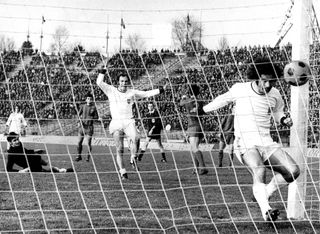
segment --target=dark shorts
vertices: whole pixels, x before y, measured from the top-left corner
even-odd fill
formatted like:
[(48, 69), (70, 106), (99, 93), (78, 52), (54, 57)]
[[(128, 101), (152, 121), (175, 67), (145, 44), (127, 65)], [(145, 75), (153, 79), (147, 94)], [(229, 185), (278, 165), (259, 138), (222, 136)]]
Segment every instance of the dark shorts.
[(41, 172), (42, 170), (42, 160), (41, 155), (33, 155), (28, 157), (28, 161), (30, 168), (31, 172)]
[(94, 126), (85, 126), (84, 124), (83, 129), (81, 126), (79, 129), (78, 134), (82, 136), (84, 135), (93, 136), (94, 130)]
[(197, 137), (202, 138), (204, 136), (202, 132), (202, 130), (200, 126), (190, 126), (189, 128), (188, 126), (187, 132), (187, 136), (190, 137)]
[(225, 144), (230, 145), (228, 144), (233, 144), (234, 140), (235, 139), (234, 134), (226, 133), (225, 134), (221, 133), (220, 136), (220, 141), (225, 142)]
[[(156, 139), (155, 140), (161, 139), (161, 130), (154, 130), (151, 135), (148, 135), (146, 136), (152, 139)], [(149, 129), (148, 133), (150, 131)]]

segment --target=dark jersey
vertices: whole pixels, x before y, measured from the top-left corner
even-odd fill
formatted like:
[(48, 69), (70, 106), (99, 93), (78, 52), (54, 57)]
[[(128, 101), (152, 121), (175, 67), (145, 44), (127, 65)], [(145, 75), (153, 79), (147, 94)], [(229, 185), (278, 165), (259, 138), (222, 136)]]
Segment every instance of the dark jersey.
[(225, 117), (221, 123), (222, 128), (222, 132), (225, 134), (234, 134), (234, 115), (230, 114), (232, 115), (229, 115), (225, 116)]
[(85, 105), (82, 105), (79, 112), (79, 116), (82, 122), (83, 126), (93, 126), (94, 120), (94, 119), (98, 119), (98, 113), (96, 108), (95, 105), (91, 104), (92, 105), (83, 104)]
[(35, 154), (34, 150), (31, 150), (25, 149), (21, 143), (19, 147), (10, 147), (8, 151), (7, 170), (8, 172), (13, 171), (19, 171), (13, 169), (14, 164), (15, 164), (23, 168), (31, 167), (29, 168), (33, 172), (41, 172), (42, 170), (41, 159), (41, 155)]
[(204, 113), (202, 110), (202, 105), (197, 102), (194, 98), (185, 98), (180, 101), (180, 105), (185, 107), (187, 113), (188, 123), (188, 127), (200, 126), (200, 119), (199, 117)]
[(146, 128), (148, 132), (154, 127), (152, 135), (153, 134), (159, 134), (163, 128), (161, 120), (159, 113), (155, 110), (152, 112), (148, 112), (145, 117), (146, 119)]

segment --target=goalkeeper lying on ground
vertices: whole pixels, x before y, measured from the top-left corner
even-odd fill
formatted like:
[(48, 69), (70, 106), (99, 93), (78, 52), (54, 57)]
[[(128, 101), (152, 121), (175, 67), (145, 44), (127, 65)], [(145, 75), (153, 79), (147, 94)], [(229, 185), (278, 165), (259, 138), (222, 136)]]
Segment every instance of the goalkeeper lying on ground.
[[(11, 131), (7, 137), (7, 140), (10, 145), (8, 151), (8, 155), (7, 164), (6, 168), (8, 172), (51, 172), (63, 173), (66, 172), (73, 172), (73, 168), (64, 169), (66, 168), (50, 167), (45, 168), (42, 166), (48, 166), (48, 163), (42, 159), (41, 155), (46, 152), (43, 150), (31, 150), (24, 148), (20, 140), (19, 139), (19, 135)], [(15, 164), (23, 168), (21, 170), (13, 169), (14, 164)]]

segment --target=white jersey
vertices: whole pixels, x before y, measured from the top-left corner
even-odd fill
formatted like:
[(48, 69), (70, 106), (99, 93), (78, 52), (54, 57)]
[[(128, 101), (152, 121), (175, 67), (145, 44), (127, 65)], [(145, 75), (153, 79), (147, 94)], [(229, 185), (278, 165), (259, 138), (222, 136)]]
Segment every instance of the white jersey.
[(15, 113), (11, 113), (8, 120), (6, 124), (9, 128), (9, 132), (14, 132), (18, 134), (21, 134), (22, 128), (22, 126), (25, 127), (27, 126), (27, 124), (22, 113), (17, 113), (13, 112)]
[(234, 107), (235, 115), (234, 125), (235, 131), (235, 136), (241, 138), (252, 145), (264, 145), (264, 140), (270, 137), (271, 118), (274, 118), (277, 124), (284, 115), (283, 111), (284, 105), (281, 95), (277, 89), (273, 88), (265, 95), (261, 95), (255, 92), (252, 87), (252, 82), (248, 82), (244, 83), (238, 83), (232, 86), (228, 92), (219, 96), (202, 109), (206, 112), (216, 110), (232, 102), (236, 102)]
[(127, 119), (131, 119), (133, 118), (133, 114), (132, 107), (136, 100), (149, 97), (154, 96), (160, 93), (160, 89), (156, 89), (147, 91), (142, 91), (131, 89), (127, 89), (127, 91), (125, 92), (121, 92), (115, 87), (104, 82), (103, 81), (104, 75), (100, 74), (99, 75), (97, 79), (97, 84), (108, 97), (110, 106), (110, 110), (112, 119), (116, 120)]

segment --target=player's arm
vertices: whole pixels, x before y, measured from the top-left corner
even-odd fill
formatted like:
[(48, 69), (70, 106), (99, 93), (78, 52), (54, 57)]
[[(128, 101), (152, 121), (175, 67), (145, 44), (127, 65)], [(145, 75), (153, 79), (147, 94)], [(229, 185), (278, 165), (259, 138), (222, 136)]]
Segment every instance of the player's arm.
[(99, 72), (96, 83), (97, 83), (97, 84), (104, 92), (108, 92), (112, 86), (104, 82), (104, 78), (106, 71), (106, 69), (99, 69)]
[(95, 106), (93, 117), (95, 119), (99, 119), (99, 114), (96, 107)]
[(16, 169), (13, 169), (14, 163), (15, 165), (14, 158), (9, 152), (8, 154), (8, 158), (6, 168), (7, 172), (16, 172), (20, 171)]
[(277, 99), (276, 107), (275, 107), (273, 115), (274, 115), (274, 118), (277, 124), (280, 124), (284, 126), (291, 127), (293, 124), (292, 120), (289, 113), (284, 113), (284, 103), (282, 98), (279, 93), (279, 97)]
[(159, 87), (161, 88), (146, 91), (134, 90), (134, 94), (137, 99), (140, 99), (152, 97), (160, 94), (164, 92), (164, 88), (163, 87)]
[(232, 91), (229, 91), (217, 97), (212, 101), (203, 107), (203, 111), (206, 113), (213, 111), (215, 111), (227, 105), (232, 102), (233, 102), (233, 98), (231, 92)]

